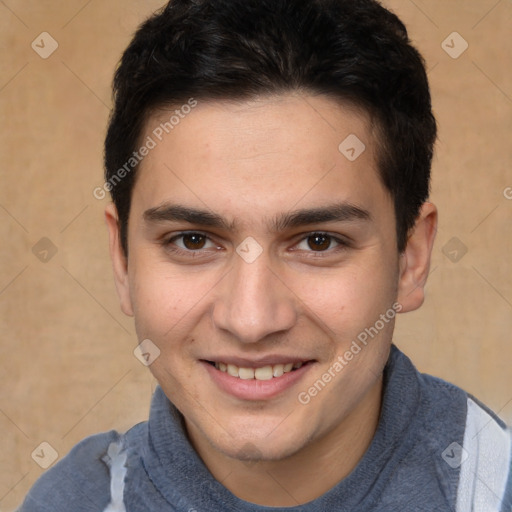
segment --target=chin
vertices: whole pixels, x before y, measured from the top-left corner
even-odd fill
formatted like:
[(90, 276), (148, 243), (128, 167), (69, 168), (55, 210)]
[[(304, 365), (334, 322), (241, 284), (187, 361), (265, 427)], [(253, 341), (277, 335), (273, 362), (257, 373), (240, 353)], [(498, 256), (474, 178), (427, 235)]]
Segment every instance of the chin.
[[(222, 431), (221, 437), (216, 439), (211, 437), (209, 433), (203, 434), (218, 451), (231, 458), (246, 462), (265, 461), (275, 461), (285, 459), (295, 454), (305, 447), (313, 436), (303, 432), (293, 432), (288, 424), (284, 429), (276, 428), (276, 422), (263, 423), (253, 420), (250, 424), (243, 427), (233, 428)], [(283, 423), (283, 417), (279, 423)]]
[(258, 440), (254, 439), (250, 440), (242, 439), (235, 441), (232, 438), (230, 443), (223, 446), (218, 446), (217, 449), (229, 457), (247, 463), (263, 461), (276, 461), (286, 459), (301, 450), (302, 446), (294, 440), (286, 440), (275, 442), (268, 442), (268, 440), (262, 439)]

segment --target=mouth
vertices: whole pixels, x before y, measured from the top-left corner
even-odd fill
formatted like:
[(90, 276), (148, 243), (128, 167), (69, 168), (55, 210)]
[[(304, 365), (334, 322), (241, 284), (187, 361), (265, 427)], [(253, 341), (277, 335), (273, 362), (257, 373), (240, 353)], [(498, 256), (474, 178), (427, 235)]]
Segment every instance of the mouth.
[(253, 362), (246, 360), (231, 361), (221, 360), (216, 361), (204, 359), (200, 361), (216, 388), (222, 392), (243, 401), (264, 401), (282, 396), (286, 396), (285, 391), (290, 390), (304, 379), (316, 362), (315, 360), (296, 360), (272, 358), (272, 360)]
[(314, 361), (299, 361), (295, 362), (279, 363), (271, 365), (265, 365), (257, 367), (239, 366), (229, 363), (210, 361), (204, 361), (214, 367), (221, 372), (226, 373), (232, 377), (244, 380), (252, 380), (265, 381), (281, 377), (287, 373), (293, 372), (313, 362)]

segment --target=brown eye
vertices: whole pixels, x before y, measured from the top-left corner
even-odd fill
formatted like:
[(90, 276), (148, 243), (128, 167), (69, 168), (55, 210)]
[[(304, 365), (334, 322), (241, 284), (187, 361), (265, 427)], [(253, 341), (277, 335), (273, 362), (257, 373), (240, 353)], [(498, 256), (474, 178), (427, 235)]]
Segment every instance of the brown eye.
[(186, 234), (182, 235), (182, 239), (184, 247), (189, 250), (198, 250), (204, 248), (207, 240), (206, 236), (196, 233), (192, 233), (190, 234)]
[(307, 239), (308, 246), (311, 250), (316, 251), (324, 251), (330, 248), (332, 238), (328, 235), (319, 233), (315, 233), (315, 234), (308, 236)]

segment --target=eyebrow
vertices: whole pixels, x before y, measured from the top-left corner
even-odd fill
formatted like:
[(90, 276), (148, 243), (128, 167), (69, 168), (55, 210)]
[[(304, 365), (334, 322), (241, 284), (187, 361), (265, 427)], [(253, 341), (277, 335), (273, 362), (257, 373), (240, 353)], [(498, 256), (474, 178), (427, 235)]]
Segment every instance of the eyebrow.
[(183, 221), (192, 224), (228, 230), (233, 230), (235, 227), (235, 223), (231, 223), (219, 215), (209, 211), (179, 205), (169, 204), (163, 204), (163, 205), (146, 210), (143, 215), (144, 220), (148, 222), (164, 222)]
[[(347, 202), (343, 202), (323, 207), (303, 209), (280, 214), (273, 218), (270, 223), (271, 230), (277, 232), (296, 227), (329, 222), (370, 221), (372, 217), (369, 211)], [(166, 204), (146, 210), (143, 215), (144, 220), (149, 223), (172, 222), (184, 222), (194, 225), (222, 229), (229, 231), (235, 231), (238, 224), (236, 220), (231, 222), (219, 215), (210, 211), (180, 205), (164, 203)]]
[(367, 221), (372, 219), (371, 215), (369, 211), (347, 202), (344, 202), (324, 207), (305, 209), (290, 212), (276, 217), (272, 223), (272, 228), (276, 231), (282, 231), (289, 228), (294, 228), (307, 225), (331, 222), (344, 222), (360, 220)]

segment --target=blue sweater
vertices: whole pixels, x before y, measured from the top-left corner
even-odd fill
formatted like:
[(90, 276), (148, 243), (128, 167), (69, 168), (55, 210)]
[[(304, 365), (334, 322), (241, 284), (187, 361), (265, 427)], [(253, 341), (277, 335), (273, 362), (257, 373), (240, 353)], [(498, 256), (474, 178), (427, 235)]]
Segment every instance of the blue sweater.
[(418, 372), (408, 358), (393, 344), (384, 373), (384, 395), (379, 424), (370, 446), (353, 471), (325, 494), (305, 505), (288, 508), (263, 507), (239, 499), (214, 479), (187, 439), (182, 417), (159, 387), (155, 392), (148, 421), (136, 425), (123, 435), (113, 431), (88, 437), (73, 448), (71, 452), (37, 481), (27, 496), (19, 512), (253, 512), (257, 511), (316, 512), (403, 512), (470, 512), (508, 512), (512, 511), (511, 435), (505, 424), (489, 410), (461, 389), (442, 380)]

